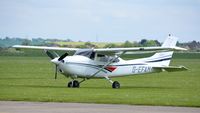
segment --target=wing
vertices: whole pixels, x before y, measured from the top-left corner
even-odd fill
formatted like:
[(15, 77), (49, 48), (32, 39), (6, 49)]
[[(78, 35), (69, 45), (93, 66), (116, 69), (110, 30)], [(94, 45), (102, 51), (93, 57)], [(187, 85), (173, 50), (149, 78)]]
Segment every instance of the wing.
[(14, 45), (13, 48), (20, 49), (33, 49), (46, 50), (52, 50), (65, 51), (70, 51), (74, 52), (80, 49), (76, 48), (65, 48), (57, 47), (53, 47), (39, 46), (28, 46), (18, 45)]
[(123, 52), (127, 53), (128, 52), (151, 52), (166, 51), (175, 51), (186, 50), (188, 49), (178, 47), (174, 46), (176, 47), (143, 47), (127, 48), (112, 48), (98, 49), (94, 49), (94, 51), (101, 54), (110, 55), (119, 53)]
[[(140, 53), (150, 52), (165, 51), (173, 51), (182, 50), (186, 50), (186, 49), (178, 47), (136, 47), (134, 48), (107, 48), (97, 49), (93, 49), (93, 51), (101, 54), (108, 55), (113, 55), (118, 53), (122, 53), (124, 52), (125, 54), (129, 52), (129, 53), (132, 52), (137, 53), (142, 52)], [(13, 48), (20, 49), (31, 49), (46, 50), (51, 50), (66, 51), (70, 51), (74, 52), (81, 49), (77, 48), (71, 48), (55, 47), (39, 46), (28, 46), (18, 45), (14, 45)]]

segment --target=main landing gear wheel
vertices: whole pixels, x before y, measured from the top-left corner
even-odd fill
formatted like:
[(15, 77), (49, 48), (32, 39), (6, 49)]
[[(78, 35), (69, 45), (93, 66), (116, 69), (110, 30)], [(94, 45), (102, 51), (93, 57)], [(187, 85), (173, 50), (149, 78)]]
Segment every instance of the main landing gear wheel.
[(71, 80), (68, 84), (68, 87), (71, 88), (79, 88), (79, 86), (80, 86), (78, 81), (76, 80), (72, 81)]
[(112, 85), (112, 88), (116, 88), (114, 89), (119, 88), (120, 88), (120, 83), (118, 81), (114, 81)]

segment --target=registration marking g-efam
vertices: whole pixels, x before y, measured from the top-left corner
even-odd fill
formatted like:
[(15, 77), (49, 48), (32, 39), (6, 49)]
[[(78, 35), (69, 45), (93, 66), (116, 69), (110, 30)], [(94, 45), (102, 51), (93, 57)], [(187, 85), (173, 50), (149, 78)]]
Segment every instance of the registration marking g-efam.
[(152, 67), (150, 66), (136, 66), (134, 65), (132, 69), (132, 73), (145, 73), (152, 72)]

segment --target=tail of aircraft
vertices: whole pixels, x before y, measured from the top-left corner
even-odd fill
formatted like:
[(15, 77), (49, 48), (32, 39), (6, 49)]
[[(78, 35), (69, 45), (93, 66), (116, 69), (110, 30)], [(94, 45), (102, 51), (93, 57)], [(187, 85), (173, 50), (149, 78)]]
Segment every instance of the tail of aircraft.
[[(152, 56), (148, 58), (148, 62), (158, 66), (169, 66), (171, 59), (172, 59), (173, 51), (168, 51), (166, 52), (162, 52), (156, 53)], [(172, 47), (175, 47), (178, 39), (177, 37), (169, 36), (164, 42), (161, 47), (170, 47), (168, 48)]]
[[(146, 59), (148, 60), (145, 62), (151, 63), (151, 65), (154, 65), (152, 67), (157, 70), (159, 71), (163, 71), (164, 70), (170, 72), (178, 71), (182, 71), (189, 70), (186, 67), (182, 66), (177, 66), (179, 67), (173, 66), (169, 66), (171, 59), (172, 59), (173, 51), (169, 51), (165, 52), (160, 52), (156, 53), (152, 56)], [(172, 47), (176, 47), (176, 44), (178, 39), (177, 37), (169, 36), (164, 42), (161, 47), (166, 47), (166, 48), (170, 47), (168, 48)]]

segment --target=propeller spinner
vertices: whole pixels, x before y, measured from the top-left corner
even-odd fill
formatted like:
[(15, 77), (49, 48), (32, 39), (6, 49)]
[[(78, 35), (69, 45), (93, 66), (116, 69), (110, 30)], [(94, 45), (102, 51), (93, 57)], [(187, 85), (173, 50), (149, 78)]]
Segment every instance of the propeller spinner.
[[(62, 61), (65, 57), (69, 55), (68, 53), (65, 53), (59, 57), (55, 57), (52, 53), (46, 50), (45, 49), (45, 53), (52, 59), (51, 62), (55, 64), (55, 79), (57, 79), (58, 66), (61, 61), (62, 63)], [(58, 56), (58, 55), (57, 54), (57, 56)]]

